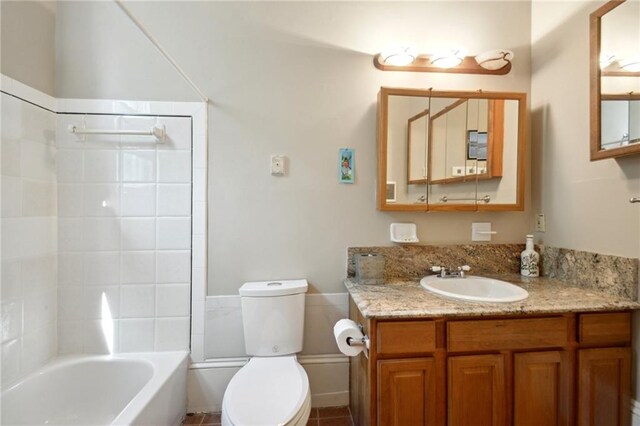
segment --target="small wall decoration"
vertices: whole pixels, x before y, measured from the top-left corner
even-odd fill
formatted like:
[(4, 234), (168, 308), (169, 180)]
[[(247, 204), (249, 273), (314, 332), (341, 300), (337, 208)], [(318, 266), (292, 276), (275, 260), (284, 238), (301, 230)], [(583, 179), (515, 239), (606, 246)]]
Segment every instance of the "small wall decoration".
[(354, 177), (355, 179), (354, 171), (354, 150), (349, 148), (341, 148), (339, 152), (339, 183), (354, 183)]

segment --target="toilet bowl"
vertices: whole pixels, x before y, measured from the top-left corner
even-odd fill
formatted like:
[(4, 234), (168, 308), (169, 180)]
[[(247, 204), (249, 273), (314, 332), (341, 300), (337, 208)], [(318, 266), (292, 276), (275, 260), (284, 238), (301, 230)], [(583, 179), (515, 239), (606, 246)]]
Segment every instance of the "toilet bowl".
[(243, 323), (246, 353), (252, 357), (247, 364), (238, 371), (231, 380), (224, 394), (222, 406), (222, 426), (306, 426), (310, 414), (311, 402), (308, 376), (297, 360), (296, 354), (302, 350), (303, 339), (305, 294), (308, 287), (307, 280), (300, 280), (266, 281), (245, 283), (239, 290), (241, 298)]
[(310, 414), (311, 402), (309, 384), (307, 374), (298, 362), (295, 355), (275, 357), (254, 357), (234, 376), (228, 386), (224, 395), (222, 411), (222, 426), (271, 426), (282, 425), (291, 426), (306, 425)]

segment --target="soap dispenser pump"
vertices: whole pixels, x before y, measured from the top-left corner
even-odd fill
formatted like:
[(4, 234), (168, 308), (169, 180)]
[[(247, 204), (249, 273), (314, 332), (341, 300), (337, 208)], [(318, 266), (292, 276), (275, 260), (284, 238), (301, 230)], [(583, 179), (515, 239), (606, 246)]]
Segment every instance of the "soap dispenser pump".
[(536, 252), (534, 248), (533, 235), (526, 235), (526, 245), (525, 249), (521, 254), (521, 275), (527, 277), (539, 277), (539, 265), (540, 255)]

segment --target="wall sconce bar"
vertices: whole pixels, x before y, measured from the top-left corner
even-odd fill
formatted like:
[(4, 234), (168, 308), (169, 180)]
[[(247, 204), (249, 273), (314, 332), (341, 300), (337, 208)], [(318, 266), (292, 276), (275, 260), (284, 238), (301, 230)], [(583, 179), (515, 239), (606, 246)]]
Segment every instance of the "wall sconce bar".
[(467, 74), (502, 75), (508, 74), (512, 66), (510, 60), (501, 68), (494, 70), (486, 69), (479, 65), (474, 56), (465, 56), (461, 64), (451, 68), (441, 68), (433, 65), (429, 57), (418, 56), (411, 64), (402, 66), (397, 66), (385, 64), (380, 53), (374, 57), (374, 67), (383, 71), (399, 71), (422, 72), (454, 73)]

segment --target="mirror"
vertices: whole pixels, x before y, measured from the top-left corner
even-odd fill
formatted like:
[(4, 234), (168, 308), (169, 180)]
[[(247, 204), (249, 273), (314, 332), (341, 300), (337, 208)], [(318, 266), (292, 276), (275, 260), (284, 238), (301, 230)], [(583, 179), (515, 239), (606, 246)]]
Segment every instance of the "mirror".
[(378, 112), (379, 169), (378, 206), (379, 210), (429, 211), (522, 210), (524, 205), (524, 144), (526, 95), (521, 93), (459, 92), (441, 92), (429, 90), (382, 88), (379, 95)]
[(590, 95), (591, 123), (591, 161), (640, 153), (640, 2), (636, 1), (615, 0), (608, 2), (590, 15), (591, 46), (590, 57), (591, 91)]

